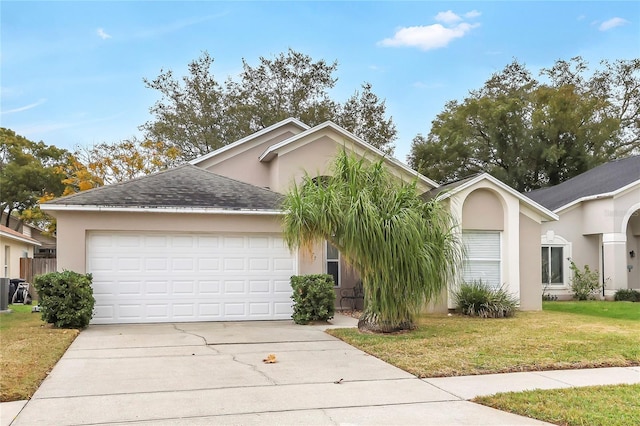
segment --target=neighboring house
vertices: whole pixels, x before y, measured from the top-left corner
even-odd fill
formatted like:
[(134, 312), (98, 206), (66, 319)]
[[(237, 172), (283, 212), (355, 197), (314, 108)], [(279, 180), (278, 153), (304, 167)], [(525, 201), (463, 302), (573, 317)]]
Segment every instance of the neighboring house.
[(0, 224), (0, 264), (2, 268), (1, 276), (7, 278), (20, 278), (20, 258), (33, 258), (34, 250), (41, 246), (41, 243), (31, 237)]
[[(47, 235), (44, 230), (32, 225), (25, 223), (12, 215), (9, 219), (9, 228), (29, 237), (34, 239), (40, 243), (40, 245), (34, 249), (33, 257), (38, 258), (56, 258), (56, 237), (54, 236)], [(6, 221), (6, 213), (2, 213), (0, 223), (5, 225)]]
[(560, 216), (558, 221), (543, 224), (541, 233), (543, 278), (542, 283), (546, 293), (563, 298), (571, 297), (570, 285), (571, 277), (569, 259), (573, 260), (580, 269), (589, 264), (590, 269), (598, 270), (605, 296), (610, 297), (619, 289), (640, 289), (640, 155), (605, 163), (556, 186), (529, 192), (527, 196)]
[[(92, 273), (96, 305), (93, 323), (289, 319), (291, 314), (291, 289), (288, 278), (293, 274), (329, 273), (334, 276), (337, 293), (356, 284), (357, 277), (329, 244), (319, 244), (307, 250), (291, 253), (283, 242), (280, 207), (283, 194), (307, 172), (313, 175), (327, 175), (338, 150), (347, 149), (374, 161), (381, 159), (393, 175), (406, 181), (416, 180), (418, 189), (425, 193), (437, 194), (439, 185), (329, 121), (312, 128), (294, 119), (287, 119), (179, 167), (126, 182), (94, 189), (48, 202), (41, 207), (57, 218), (58, 268)], [(523, 309), (541, 309), (541, 273), (538, 241), (542, 222), (558, 219), (555, 214), (488, 175), (483, 174), (448, 187), (449, 191), (439, 194), (458, 220), (469, 254), (463, 275), (468, 279), (479, 279), (497, 286), (503, 284), (518, 297)], [(446, 311), (448, 301), (444, 298), (431, 309)]]

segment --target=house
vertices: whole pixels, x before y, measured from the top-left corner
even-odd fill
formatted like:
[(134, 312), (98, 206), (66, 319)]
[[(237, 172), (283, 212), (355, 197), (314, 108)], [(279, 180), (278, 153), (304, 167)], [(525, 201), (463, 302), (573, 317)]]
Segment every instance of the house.
[(571, 298), (569, 258), (581, 269), (586, 265), (598, 271), (603, 288), (603, 295), (611, 298), (617, 289), (640, 289), (640, 264), (639, 260), (640, 244), (640, 155), (603, 164), (558, 185), (525, 194), (558, 215), (559, 221), (543, 223), (541, 237), (544, 292), (562, 298)]
[(32, 258), (36, 249), (41, 246), (41, 243), (27, 235), (0, 224), (0, 265), (2, 265), (2, 277), (9, 278), (20, 278), (20, 258)]
[[(419, 190), (427, 194), (440, 186), (436, 183), (331, 122), (311, 127), (291, 117), (179, 167), (126, 182), (94, 189), (48, 202), (41, 207), (58, 219), (58, 268), (92, 273), (96, 305), (93, 323), (289, 319), (291, 314), (291, 289), (288, 278), (293, 274), (332, 273), (338, 291), (356, 285), (357, 277), (329, 244), (319, 244), (310, 251), (289, 252), (282, 239), (280, 202), (284, 193), (306, 173), (325, 176), (338, 150), (346, 149), (372, 160), (382, 159), (389, 171), (399, 179), (416, 182)], [(464, 273), (466, 279), (479, 279), (497, 285), (505, 284), (518, 298), (523, 309), (541, 309), (539, 238), (542, 222), (558, 219), (555, 214), (488, 175), (484, 174), (462, 182), (440, 195), (458, 220), (469, 254)], [(449, 302), (444, 298), (431, 309), (446, 310)]]
[[(48, 235), (45, 231), (36, 226), (23, 222), (13, 215), (9, 217), (9, 223), (8, 227), (22, 234), (34, 239), (41, 244), (34, 249), (33, 258), (56, 258), (56, 237), (52, 235)], [(7, 213), (2, 213), (0, 223), (5, 224), (7, 217)]]

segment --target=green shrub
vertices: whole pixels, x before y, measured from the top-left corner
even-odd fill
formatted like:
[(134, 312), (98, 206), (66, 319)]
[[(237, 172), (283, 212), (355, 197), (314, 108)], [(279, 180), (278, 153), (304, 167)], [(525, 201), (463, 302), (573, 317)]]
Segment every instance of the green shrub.
[(588, 265), (585, 265), (583, 270), (580, 270), (574, 262), (570, 259), (570, 267), (573, 273), (573, 276), (571, 280), (571, 289), (573, 293), (573, 298), (577, 300), (588, 300), (595, 299), (595, 295), (600, 287), (598, 271), (591, 271)]
[(460, 287), (452, 292), (458, 311), (466, 315), (487, 318), (495, 318), (510, 317), (514, 315), (518, 305), (518, 299), (506, 291), (504, 287), (495, 288), (479, 280), (480, 281), (467, 282), (463, 283)]
[(333, 318), (335, 309), (335, 301), (334, 282), (332, 276), (327, 274), (318, 274), (314, 275), (291, 276), (291, 283), (293, 293), (292, 298), (294, 302), (292, 318), (296, 324), (307, 324), (311, 321), (326, 321)]
[(623, 301), (640, 302), (640, 291), (633, 289), (620, 289), (615, 292), (614, 299), (616, 301)]
[(95, 300), (93, 296), (93, 290), (91, 286), (92, 280), (91, 274), (81, 274), (71, 271), (64, 271), (35, 276), (34, 283), (39, 295), (42, 317), (45, 322), (53, 324), (60, 328), (83, 328), (88, 325), (92, 317)]

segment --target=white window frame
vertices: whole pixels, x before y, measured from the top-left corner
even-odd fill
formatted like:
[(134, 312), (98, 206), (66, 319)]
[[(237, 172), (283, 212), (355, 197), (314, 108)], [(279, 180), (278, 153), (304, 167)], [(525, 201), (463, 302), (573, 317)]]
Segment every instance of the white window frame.
[[(463, 279), (466, 272), (467, 262), (493, 262), (497, 263), (499, 274), (499, 279), (497, 283), (485, 283), (499, 289), (504, 283), (503, 276), (503, 260), (504, 256), (503, 251), (504, 244), (503, 243), (503, 231), (483, 230), (474, 230), (470, 229), (468, 230), (463, 230), (462, 233), (463, 243), (465, 234), (490, 234), (497, 235), (499, 240), (499, 259), (492, 258), (472, 257), (468, 257), (468, 253), (465, 253), (465, 257), (463, 269)], [(471, 277), (470, 279), (482, 279), (480, 278), (475, 278)]]
[[(559, 247), (563, 248), (563, 271), (562, 284), (554, 283), (546, 283), (542, 282), (541, 284), (543, 288), (552, 289), (568, 289), (570, 286), (571, 271), (570, 273), (570, 259), (572, 255), (571, 251), (572, 249), (572, 244), (564, 238), (556, 234), (551, 230), (541, 236), (541, 247)], [(542, 273), (542, 257), (541, 258), (541, 262), (540, 269)], [(542, 251), (541, 249), (540, 254), (542, 256)]]
[(329, 247), (331, 244), (330, 242), (325, 240), (324, 249), (324, 267), (325, 273), (329, 274), (329, 267), (328, 269), (329, 262), (333, 263), (337, 263), (337, 279), (334, 286), (335, 288), (341, 287), (341, 261), (339, 249), (335, 249), (337, 253), (337, 258), (329, 258)]

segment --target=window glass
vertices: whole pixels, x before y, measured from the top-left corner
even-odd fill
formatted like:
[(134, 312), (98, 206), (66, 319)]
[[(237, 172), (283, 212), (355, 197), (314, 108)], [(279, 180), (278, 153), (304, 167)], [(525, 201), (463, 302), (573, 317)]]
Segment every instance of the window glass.
[(543, 246), (541, 251), (542, 277), (542, 283), (546, 285), (553, 284), (560, 285), (564, 285), (564, 247), (560, 246)]

